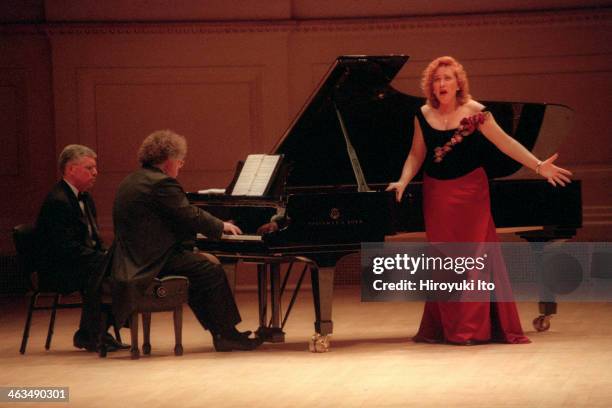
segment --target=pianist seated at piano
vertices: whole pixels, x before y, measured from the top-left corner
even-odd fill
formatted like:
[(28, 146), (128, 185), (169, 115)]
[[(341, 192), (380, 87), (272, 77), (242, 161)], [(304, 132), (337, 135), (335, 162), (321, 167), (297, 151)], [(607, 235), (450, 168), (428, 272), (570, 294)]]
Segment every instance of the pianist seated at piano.
[(187, 143), (184, 137), (168, 130), (160, 130), (146, 137), (138, 151), (138, 157), (141, 167), (123, 180), (118, 189), (113, 208), (113, 217), (115, 240), (112, 250), (111, 270), (113, 282), (113, 306), (118, 322), (124, 322), (135, 308), (133, 301), (134, 294), (144, 290), (154, 278), (172, 275), (186, 276), (189, 280), (189, 305), (202, 326), (211, 332), (215, 351), (254, 350), (260, 343), (259, 339), (249, 338), (250, 332), (239, 332), (235, 326), (242, 320), (222, 266), (207, 256), (193, 251), (196, 234), (201, 233), (212, 239), (219, 239), (222, 234), (241, 234), (240, 228), (230, 223), (223, 221), (189, 203), (182, 187), (176, 179), (184, 162), (187, 151)]
[[(570, 181), (571, 172), (555, 165), (557, 153), (544, 160), (539, 159), (502, 130), (486, 107), (470, 97), (467, 75), (463, 67), (452, 57), (445, 56), (433, 60), (423, 73), (421, 87), (427, 101), (416, 113), (412, 145), (398, 181), (389, 184), (387, 190), (396, 192), (396, 198), (399, 202), (407, 186), (422, 166), (424, 170), (423, 203), (427, 240), (431, 242), (498, 242), (495, 226), (491, 215), (488, 180), (482, 165), (483, 138), (488, 139), (502, 152), (546, 179), (554, 186), (563, 186)], [(529, 339), (524, 335), (514, 302), (430, 302), (426, 303), (420, 327), (413, 341), (434, 343), (443, 342), (468, 345), (487, 342), (528, 343)], [(492, 272), (496, 281), (509, 282), (501, 254)]]

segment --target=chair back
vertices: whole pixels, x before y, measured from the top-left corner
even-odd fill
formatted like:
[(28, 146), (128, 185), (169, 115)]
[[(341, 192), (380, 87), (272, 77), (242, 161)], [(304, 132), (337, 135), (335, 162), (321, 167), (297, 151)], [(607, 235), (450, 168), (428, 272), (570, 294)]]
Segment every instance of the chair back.
[(38, 289), (38, 281), (36, 272), (38, 267), (37, 263), (38, 247), (35, 228), (33, 224), (21, 224), (13, 227), (13, 240), (17, 253), (18, 265), (22, 274), (24, 274), (26, 279), (31, 284), (31, 289), (36, 290)]

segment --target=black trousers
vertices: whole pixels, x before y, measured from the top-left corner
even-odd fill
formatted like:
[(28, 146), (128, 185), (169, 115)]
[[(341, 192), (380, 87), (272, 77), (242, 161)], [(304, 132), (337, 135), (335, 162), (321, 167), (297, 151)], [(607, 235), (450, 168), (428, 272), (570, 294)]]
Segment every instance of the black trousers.
[(211, 262), (205, 258), (189, 250), (178, 249), (169, 257), (158, 278), (173, 275), (183, 276), (189, 278), (189, 305), (202, 326), (214, 334), (227, 332), (240, 322), (241, 318), (225, 273), (222, 266)]
[(93, 341), (99, 335), (100, 331), (106, 331), (112, 318), (111, 312), (102, 306), (102, 286), (105, 276), (107, 257), (103, 251), (99, 251), (82, 259), (77, 262), (77, 267), (73, 269), (75, 276), (72, 278), (78, 283), (80, 292), (83, 300), (83, 304), (79, 327), (82, 336), (86, 336)]

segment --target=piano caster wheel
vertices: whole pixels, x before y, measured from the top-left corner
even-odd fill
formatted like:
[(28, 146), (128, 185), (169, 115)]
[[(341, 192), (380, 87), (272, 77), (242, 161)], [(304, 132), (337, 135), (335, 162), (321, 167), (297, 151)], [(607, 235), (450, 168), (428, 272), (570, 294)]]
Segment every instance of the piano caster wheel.
[(143, 353), (143, 354), (148, 355), (152, 354), (151, 353), (151, 345), (147, 343), (146, 343), (142, 345)]
[(330, 340), (328, 335), (323, 336), (318, 333), (315, 333), (309, 342), (309, 351), (315, 353), (321, 353), (329, 351), (330, 344)]
[(541, 332), (549, 330), (551, 324), (549, 319), (553, 316), (545, 315), (541, 315), (533, 320), (533, 327), (539, 332)]

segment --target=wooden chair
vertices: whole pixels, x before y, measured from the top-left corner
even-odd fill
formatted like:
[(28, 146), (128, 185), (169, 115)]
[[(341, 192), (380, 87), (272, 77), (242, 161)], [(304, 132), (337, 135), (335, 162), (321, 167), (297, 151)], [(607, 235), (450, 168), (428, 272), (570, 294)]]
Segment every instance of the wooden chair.
[[(28, 294), (30, 298), (20, 349), (20, 353), (25, 354), (29, 337), (33, 311), (50, 310), (51, 314), (45, 344), (45, 349), (49, 351), (53, 335), (57, 310), (62, 309), (67, 309), (82, 308), (82, 300), (76, 291), (79, 301), (64, 303), (64, 297), (74, 298), (73, 294), (64, 295), (55, 288), (40, 284), (38, 277), (38, 267), (36, 262), (38, 251), (34, 226), (31, 224), (21, 224), (13, 227), (13, 239), (15, 247), (17, 251), (18, 265), (21, 271), (26, 277), (29, 284)], [(120, 343), (119, 328), (115, 327), (115, 336)], [(52, 298), (50, 306), (48, 299), (42, 305), (38, 302), (45, 298)]]

